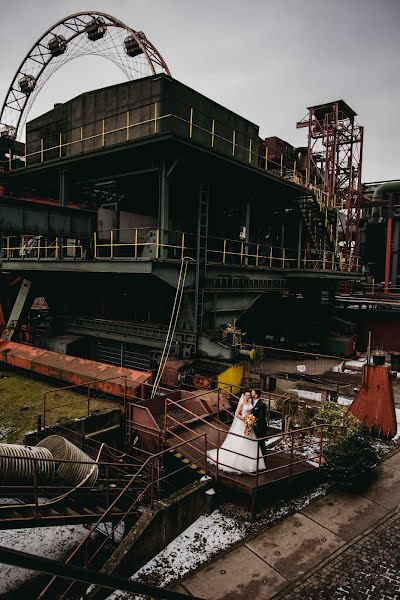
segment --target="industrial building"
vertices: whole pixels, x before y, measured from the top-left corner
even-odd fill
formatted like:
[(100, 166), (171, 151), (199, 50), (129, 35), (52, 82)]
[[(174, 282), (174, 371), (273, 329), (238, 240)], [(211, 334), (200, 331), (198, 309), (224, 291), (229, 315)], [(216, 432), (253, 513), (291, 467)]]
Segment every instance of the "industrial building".
[[(65, 560), (70, 578), (67, 582), (53, 564), (28, 559), (44, 575), (34, 590), (36, 598), (104, 598), (99, 578), (115, 575), (124, 590), (161, 598), (157, 585), (141, 588), (126, 579), (207, 510), (212, 510), (215, 490), (245, 504), (253, 521), (260, 501), (297, 481), (314, 484), (325, 468), (326, 447), (347, 433), (347, 413), (389, 444), (397, 429), (392, 379), (400, 369), (400, 344), (397, 339), (400, 225), (400, 181), (364, 183), (362, 173), (364, 130), (344, 98), (307, 107), (307, 116), (292, 127), (304, 130), (304, 144), (297, 148), (279, 137), (279, 131), (268, 131), (174, 78), (164, 59), (145, 34), (104, 13), (84, 12), (68, 16), (46, 31), (26, 55), (9, 88), (0, 116), (0, 364), (11, 372), (58, 385), (44, 393), (35, 431), (24, 432), (23, 444), (0, 443), (0, 486), (7, 502), (0, 502), (0, 529), (89, 524), (89, 529)], [(81, 94), (30, 120), (29, 110), (48, 77), (68, 61), (87, 53), (105, 57), (120, 65), (128, 81)], [(245, 395), (265, 412), (261, 434), (243, 418), (243, 436), (255, 452), (255, 467), (242, 471), (228, 468), (219, 455)], [(342, 372), (348, 376), (344, 387), (351, 390), (339, 424), (324, 421), (319, 413), (321, 402), (339, 401)], [(83, 402), (83, 415), (66, 417), (57, 410)], [(314, 391), (275, 383), (279, 379), (319, 387), (316, 401)], [(362, 366), (341, 361), (368, 350)], [(277, 361), (264, 373), (261, 368), (263, 360)], [(102, 401), (114, 403), (103, 412), (98, 406)], [(165, 597), (184, 598), (183, 594), (167, 591)], [(384, 350), (392, 353), (390, 368)]]
[[(321, 293), (333, 298), (338, 283), (359, 278), (362, 270), (353, 248), (346, 254), (335, 245), (336, 209), (328, 205), (333, 197), (322, 189), (316, 174), (322, 171), (307, 159), (305, 149), (295, 149), (278, 138), (260, 139), (259, 127), (163, 73), (129, 82), (88, 92), (27, 123), (25, 152), (11, 155), (2, 176), (2, 270), (11, 276), (18, 275), (31, 282), (30, 299), (44, 297), (50, 310), (30, 328), (33, 344), (54, 350), (60, 336), (66, 341), (65, 352), (129, 366), (150, 368), (164, 345), (173, 313), (174, 338), (171, 357), (188, 358), (197, 355), (233, 360), (241, 344), (231, 344), (223, 332), (229, 324), (240, 328), (244, 318), (249, 341), (261, 342), (278, 329), (268, 316), (274, 312), (282, 326), (289, 306), (296, 307), (299, 323), (301, 311), (320, 311)], [(292, 338), (301, 340), (305, 333), (300, 330)]]

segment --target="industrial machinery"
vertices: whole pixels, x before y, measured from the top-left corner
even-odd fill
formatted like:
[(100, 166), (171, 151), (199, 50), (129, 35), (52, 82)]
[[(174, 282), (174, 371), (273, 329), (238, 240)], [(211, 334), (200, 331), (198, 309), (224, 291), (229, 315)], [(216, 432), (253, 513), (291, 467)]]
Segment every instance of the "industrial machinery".
[(362, 191), (361, 187), (363, 144), (363, 128), (355, 121), (356, 113), (344, 100), (339, 100), (307, 108), (309, 114), (297, 123), (297, 128), (308, 128), (308, 145), (306, 166), (309, 179), (317, 181), (330, 196), (330, 205), (326, 207), (333, 210), (336, 217), (335, 222), (337, 229), (337, 243), (341, 245), (345, 255), (358, 255), (360, 205)]

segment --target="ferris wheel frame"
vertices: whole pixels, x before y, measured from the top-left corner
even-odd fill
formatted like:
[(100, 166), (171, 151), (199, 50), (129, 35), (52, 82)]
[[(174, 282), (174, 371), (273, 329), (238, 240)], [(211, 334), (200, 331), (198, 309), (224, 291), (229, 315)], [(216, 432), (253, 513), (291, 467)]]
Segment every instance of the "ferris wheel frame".
[[(53, 33), (54, 38), (60, 35), (54, 32), (63, 25), (71, 32), (71, 36), (65, 39), (67, 48), (70, 43), (79, 36), (87, 33), (87, 25), (92, 22), (83, 19), (89, 17), (92, 21), (99, 18), (105, 20), (106, 27), (114, 27), (122, 29), (132, 36), (139, 47), (149, 66), (152, 74), (156, 74), (158, 68), (168, 75), (172, 75), (165, 61), (157, 49), (147, 38), (144, 34), (133, 29), (120, 20), (106, 13), (95, 11), (86, 11), (72, 14), (62, 19), (50, 27), (33, 45), (20, 64), (6, 94), (0, 113), (0, 127), (6, 130), (7, 136), (17, 139), (21, 126), (30, 110), (30, 98), (34, 91), (33, 102), (40, 89), (40, 80), (46, 69), (58, 55), (53, 55), (48, 46), (43, 43), (47, 36)], [(33, 77), (24, 73), (24, 67), (30, 60), (39, 63), (39, 69), (34, 79), (35, 85), (29, 93), (22, 92), (18, 85), (22, 77)], [(3, 122), (3, 116), (8, 111), (15, 111), (15, 124)], [(55, 68), (60, 68), (64, 63)], [(121, 65), (116, 66), (121, 66), (122, 70), (126, 73)], [(116, 64), (114, 60), (110, 59)]]

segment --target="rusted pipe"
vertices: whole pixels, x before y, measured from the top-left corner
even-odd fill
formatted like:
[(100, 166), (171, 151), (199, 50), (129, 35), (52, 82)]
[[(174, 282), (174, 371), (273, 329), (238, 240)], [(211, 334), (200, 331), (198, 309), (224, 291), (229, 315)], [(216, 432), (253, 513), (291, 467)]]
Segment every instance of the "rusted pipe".
[(389, 290), (390, 280), (390, 273), (392, 250), (392, 242), (393, 220), (393, 195), (389, 193), (389, 211), (387, 225), (386, 248), (385, 269), (384, 293), (388, 294)]

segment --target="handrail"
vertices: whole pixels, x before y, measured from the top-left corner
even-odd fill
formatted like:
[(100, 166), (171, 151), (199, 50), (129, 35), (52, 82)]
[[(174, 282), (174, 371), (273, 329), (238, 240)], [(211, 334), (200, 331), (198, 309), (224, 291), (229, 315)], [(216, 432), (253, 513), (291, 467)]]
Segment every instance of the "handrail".
[[(181, 238), (175, 243), (168, 243), (168, 234), (172, 231), (153, 228), (142, 228), (155, 233), (154, 240), (139, 241), (138, 235), (139, 227), (126, 230), (132, 232), (132, 242), (116, 242), (113, 232), (117, 230), (111, 230), (110, 241), (99, 242), (97, 238), (98, 233), (94, 231), (93, 246), (93, 256), (89, 257), (78, 239), (72, 244), (60, 244), (57, 237), (54, 241), (41, 236), (41, 241), (29, 246), (26, 240), (35, 239), (40, 236), (4, 236), (2, 238), (2, 261), (43, 261), (64, 260), (68, 261), (93, 260), (168, 260), (177, 261), (195, 249), (195, 245), (188, 246), (186, 239), (193, 234), (185, 232), (172, 232)], [(311, 249), (296, 249), (244, 241), (208, 236), (207, 264), (230, 264), (252, 268), (266, 268), (274, 270), (314, 270), (326, 272), (359, 272), (359, 256), (343, 256), (334, 251)], [(139, 256), (139, 248), (155, 248), (155, 256), (149, 255)], [(74, 248), (74, 256), (61, 257), (62, 249)], [(119, 254), (118, 249), (129, 249), (128, 254)], [(49, 256), (49, 248), (55, 248)], [(79, 255), (75, 253), (76, 248), (80, 250)], [(213, 242), (220, 245), (213, 248)], [(160, 249), (170, 254), (160, 253)], [(103, 253), (101, 249), (108, 251)]]
[[(154, 468), (154, 460), (187, 443), (186, 441), (159, 452), (148, 457), (138, 470), (132, 477), (123, 489), (105, 511), (80, 542), (69, 556), (65, 559), (64, 563), (69, 563), (76, 555), (79, 551), (91, 538), (93, 534), (98, 528), (101, 523), (103, 523), (111, 511), (133, 484), (137, 477), (141, 473), (152, 463)], [(50, 588), (58, 577), (54, 576), (50, 581), (38, 597), (38, 600), (44, 598)], [(115, 528), (131, 513), (134, 506), (138, 499), (137, 497), (132, 506), (131, 505), (117, 525), (113, 525), (112, 532), (114, 532)], [(154, 490), (154, 485), (157, 481), (152, 480), (138, 498), (142, 498), (146, 490), (151, 486), (150, 490)], [(188, 441), (192, 441), (198, 438), (205, 437), (206, 434), (198, 434)], [(107, 536), (101, 545), (100, 548), (105, 544), (110, 536)], [(152, 494), (151, 506), (155, 500), (154, 499)], [(70, 585), (67, 592), (74, 583), (74, 580)]]
[[(174, 405), (179, 406), (180, 410), (182, 410), (190, 414), (200, 420), (204, 422), (213, 429), (221, 432), (226, 433), (225, 430), (217, 427), (210, 422), (205, 420), (204, 418), (194, 413), (185, 407), (181, 406), (176, 402), (167, 398), (167, 402)], [(260, 438), (257, 438), (257, 440), (250, 440), (247, 436), (235, 433), (231, 433), (229, 434), (250, 441), (267, 441), (273, 438), (278, 434), (274, 434)], [(342, 427), (340, 426), (335, 426), (327, 424), (320, 424), (322, 425), (311, 426), (306, 428), (296, 429), (296, 433), (303, 433), (316, 427), (326, 426), (327, 427)], [(280, 435), (286, 435), (288, 434), (282, 433)]]
[[(133, 123), (130, 117), (132, 110), (119, 112), (102, 119), (82, 124), (78, 126), (53, 135), (52, 139), (59, 140), (48, 147), (43, 139), (30, 142), (31, 146), (37, 144), (38, 150), (30, 152), (26, 148), (24, 166), (14, 169), (14, 155), (9, 149), (9, 156), (3, 161), (5, 170), (17, 170), (26, 166), (26, 159), (38, 156), (38, 162), (45, 162), (49, 152), (55, 155), (48, 160), (63, 160), (69, 156), (62, 149), (79, 144), (82, 153), (84, 143), (93, 140), (99, 139), (102, 143), (98, 147), (103, 149), (108, 136), (122, 132), (126, 132), (121, 141), (116, 143), (125, 144), (131, 140), (130, 131), (143, 126), (148, 126), (144, 135), (140, 134), (132, 138), (156, 136), (161, 133), (157, 123), (166, 119), (173, 119), (188, 126), (187, 135), (191, 140), (194, 131), (198, 131), (209, 136), (209, 147), (218, 152), (216, 141), (220, 140), (224, 143), (232, 146), (232, 153), (235, 157), (235, 150), (241, 150), (251, 166), (260, 170), (271, 172), (276, 176), (312, 191), (315, 195), (320, 206), (332, 208), (336, 206), (336, 199), (331, 197), (328, 192), (321, 188), (322, 182), (305, 168), (299, 165), (296, 159), (279, 152), (276, 148), (258, 139), (252, 140), (248, 132), (232, 129), (225, 123), (199, 110), (194, 111), (192, 107), (180, 101), (183, 111), (189, 118), (170, 113), (163, 115), (158, 114), (158, 110), (154, 110), (154, 115), (147, 119)], [(114, 120), (118, 115), (126, 115), (125, 125), (108, 129), (104, 126), (108, 119)], [(99, 124), (99, 132), (85, 136), (85, 127), (96, 128), (95, 124)], [(209, 126), (201, 126), (193, 114), (201, 116), (209, 121)], [(142, 103), (141, 108), (146, 106), (158, 108), (158, 102)], [(234, 133), (227, 136), (220, 134), (221, 128), (228, 129)], [(244, 145), (238, 141), (240, 135), (244, 141)], [(64, 141), (70, 136), (70, 141)], [(202, 139), (203, 145), (207, 145)]]

